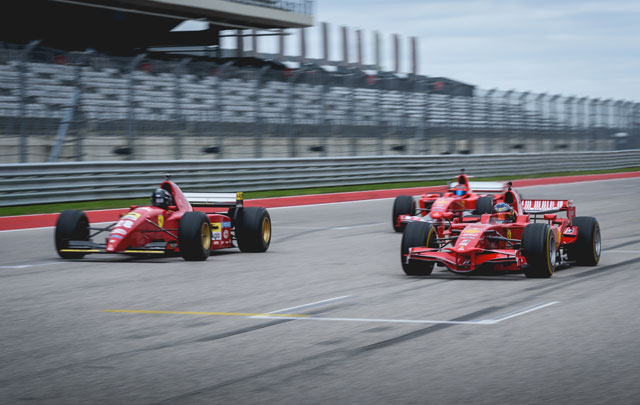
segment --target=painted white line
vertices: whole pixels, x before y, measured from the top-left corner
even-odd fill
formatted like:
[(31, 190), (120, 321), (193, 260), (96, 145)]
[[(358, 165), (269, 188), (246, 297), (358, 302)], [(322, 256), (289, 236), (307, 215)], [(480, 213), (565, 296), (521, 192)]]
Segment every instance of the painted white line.
[(324, 304), (341, 300), (345, 300), (354, 297), (347, 294), (347, 296), (341, 296), (319, 301), (288, 308), (277, 310), (278, 311), (267, 312), (264, 314), (273, 314), (286, 313), (295, 310), (300, 309), (307, 308)]
[[(277, 319), (291, 319), (300, 320), (323, 321), (332, 321), (355, 322), (367, 322), (390, 323), (400, 323), (423, 324), (445, 324), (478, 325), (490, 325), (498, 322), (488, 320), (466, 321), (455, 321), (433, 320), (418, 320), (396, 319), (357, 318), (343, 318), (321, 317), (296, 317), (278, 316)], [(273, 317), (267, 316), (252, 316), (253, 319), (274, 319)]]
[(640, 254), (640, 251), (626, 250), (616, 250), (618, 249), (608, 250), (604, 249), (603, 252), (608, 252), (623, 253), (627, 253)]
[(559, 303), (556, 301), (552, 302), (539, 304), (508, 313), (498, 317), (487, 320), (487, 322), (496, 323), (500, 322), (504, 320), (513, 318), (530, 312), (550, 306)]
[(379, 223), (375, 223), (359, 225), (349, 226), (339, 227), (331, 228), (329, 229), (340, 230), (346, 230), (360, 228), (364, 227), (377, 226), (386, 224), (387, 223), (380, 222)]
[(57, 264), (56, 262), (50, 262), (48, 263), (27, 264), (21, 265), (0, 265), (0, 269), (20, 269), (24, 268), (37, 267), (50, 265)]

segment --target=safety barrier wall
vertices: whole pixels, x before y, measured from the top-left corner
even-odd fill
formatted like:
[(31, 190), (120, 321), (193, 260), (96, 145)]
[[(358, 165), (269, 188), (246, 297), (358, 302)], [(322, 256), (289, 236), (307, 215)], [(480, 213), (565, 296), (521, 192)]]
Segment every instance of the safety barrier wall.
[(514, 175), (634, 167), (640, 166), (640, 150), (605, 152), (492, 154), (476, 155), (413, 155), (370, 157), (267, 159), (233, 160), (216, 160), (134, 161), (9, 164), (0, 165), (0, 206), (107, 199), (145, 197), (169, 174), (184, 191), (252, 191), (413, 181), (446, 180), (453, 178), (463, 167), (472, 177)]

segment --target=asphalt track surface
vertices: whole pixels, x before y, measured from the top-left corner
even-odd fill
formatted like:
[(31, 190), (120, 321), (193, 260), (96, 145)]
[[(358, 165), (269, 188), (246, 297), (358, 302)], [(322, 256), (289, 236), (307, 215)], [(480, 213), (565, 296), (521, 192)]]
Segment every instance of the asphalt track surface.
[(526, 198), (573, 198), (579, 215), (596, 216), (602, 228), (603, 250), (600, 266), (560, 269), (550, 280), (526, 279), (523, 274), (459, 276), (437, 267), (431, 277), (406, 277), (399, 263), (400, 234), (393, 233), (390, 222), (392, 199), (270, 209), (274, 237), (268, 253), (247, 255), (234, 249), (215, 253), (205, 262), (185, 262), (179, 258), (134, 259), (116, 255), (89, 256), (78, 261), (63, 261), (54, 253), (52, 228), (0, 232), (0, 371), (0, 403), (122, 403), (135, 404), (290, 403), (295, 404), (376, 403), (466, 403), (483, 404), (510, 403), (636, 404), (640, 393), (640, 323), (638, 297), (640, 286), (640, 236), (637, 203), (640, 199), (640, 178), (521, 188)]

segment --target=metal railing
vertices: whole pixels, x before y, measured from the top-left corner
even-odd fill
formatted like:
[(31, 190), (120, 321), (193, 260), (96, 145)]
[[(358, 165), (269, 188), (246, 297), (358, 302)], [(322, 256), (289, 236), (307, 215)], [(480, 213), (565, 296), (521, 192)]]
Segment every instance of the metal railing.
[(232, 2), (263, 7), (273, 8), (296, 13), (308, 15), (312, 15), (314, 2), (311, 0), (226, 0)]
[(170, 173), (174, 181), (185, 191), (222, 191), (227, 192), (269, 190), (430, 180), (447, 180), (456, 176), (462, 167), (472, 176), (497, 176), (602, 169), (615, 169), (640, 166), (640, 150), (602, 152), (497, 154), (467, 156), (461, 155), (411, 155), (376, 157), (319, 158), (227, 160), (209, 160), (102, 162), (39, 163), (0, 165), (0, 206), (107, 199), (146, 197), (163, 179), (165, 174)]

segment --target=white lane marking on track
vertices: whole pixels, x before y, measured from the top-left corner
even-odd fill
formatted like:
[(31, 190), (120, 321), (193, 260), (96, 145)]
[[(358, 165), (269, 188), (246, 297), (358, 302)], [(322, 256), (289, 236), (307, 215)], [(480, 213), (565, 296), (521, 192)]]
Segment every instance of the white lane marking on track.
[(633, 253), (637, 254), (640, 253), (640, 251), (626, 250), (621, 250), (613, 249), (611, 250), (603, 249), (603, 252), (607, 252), (622, 253)]
[[(309, 317), (292, 317), (280, 316), (276, 319), (291, 319), (300, 320), (323, 321), (334, 321), (357, 322), (369, 322), (392, 323), (402, 323), (425, 324), (463, 324), (486, 325), (494, 324), (495, 322), (487, 320), (467, 321), (454, 321), (432, 320), (417, 320), (395, 319), (356, 318), (338, 318), (316, 317), (311, 316)], [(274, 319), (273, 317), (265, 316), (252, 316), (253, 319)]]
[(487, 321), (492, 323), (496, 323), (500, 322), (504, 320), (513, 318), (530, 312), (547, 307), (559, 303), (555, 300), (554, 302), (542, 303), (520, 309), (488, 320)]
[(314, 302), (293, 307), (291, 307), (270, 312), (266, 312), (266, 314), (274, 314), (285, 313), (294, 310), (300, 309), (307, 308), (324, 304), (341, 300), (345, 300), (354, 297), (349, 295), (341, 296)]
[(383, 225), (386, 223), (380, 222), (379, 223), (375, 223), (356, 225), (351, 226), (335, 227), (308, 227), (286, 226), (278, 226), (278, 229), (287, 229), (310, 230), (345, 230), (373, 226)]
[(14, 265), (0, 265), (0, 269), (19, 269), (33, 267), (37, 267), (50, 265), (57, 264), (56, 262), (51, 262), (47, 263), (38, 263), (34, 264)]
[[(482, 320), (460, 321), (434, 320), (419, 320), (397, 319), (362, 318), (348, 318), (326, 317), (316, 317), (312, 316), (306, 317), (292, 317), (282, 316), (277, 319), (309, 320), (316, 321), (332, 321), (355, 322), (400, 323), (427, 324), (449, 324), (472, 325), (494, 325), (502, 321), (509, 319), (540, 309), (556, 304), (557, 302), (542, 303), (514, 311), (495, 318)], [(265, 316), (252, 316), (253, 319), (273, 319), (273, 317)], [(277, 312), (285, 312), (288, 310), (299, 308), (299, 306), (282, 310)]]

